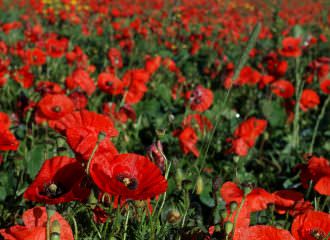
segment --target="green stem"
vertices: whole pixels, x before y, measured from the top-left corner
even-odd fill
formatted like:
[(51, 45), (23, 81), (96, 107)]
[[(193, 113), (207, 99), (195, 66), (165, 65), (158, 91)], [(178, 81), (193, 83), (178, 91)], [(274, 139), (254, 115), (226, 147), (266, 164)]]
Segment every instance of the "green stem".
[(303, 87), (301, 83), (300, 68), (300, 58), (296, 58), (295, 61), (295, 69), (296, 87), (295, 91), (296, 99), (294, 116), (293, 129), (293, 149), (298, 149), (299, 145), (299, 126), (300, 106), (300, 101), (302, 90)]
[(94, 156), (96, 151), (97, 151), (99, 145), (99, 141), (98, 141), (95, 146), (92, 152), (90, 158), (89, 156), (88, 162), (86, 168), (86, 173), (88, 176), (90, 172), (90, 168), (91, 162)]
[(246, 196), (244, 196), (240, 204), (238, 209), (237, 210), (236, 214), (234, 218), (233, 226), (232, 235), (234, 237), (235, 230), (238, 218), (240, 211), (241, 211), (246, 199)]
[(127, 234), (128, 223), (130, 212), (129, 207), (127, 213), (127, 214), (124, 227), (124, 231), (123, 240), (126, 240)]
[(311, 154), (313, 154), (313, 150), (316, 137), (318, 131), (319, 125), (324, 116), (325, 112), (326, 109), (330, 101), (330, 95), (329, 95), (326, 100), (322, 108), (321, 112), (318, 117), (317, 121), (314, 128), (312, 139), (309, 150), (310, 155)]

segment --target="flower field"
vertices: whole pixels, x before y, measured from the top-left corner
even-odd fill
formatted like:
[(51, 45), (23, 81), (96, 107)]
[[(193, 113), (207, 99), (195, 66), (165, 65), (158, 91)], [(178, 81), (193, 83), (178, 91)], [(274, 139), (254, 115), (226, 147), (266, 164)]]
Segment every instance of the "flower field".
[(137, 239), (202, 240), (326, 240), (330, 238), (330, 2), (325, 0), (125, 0), (1, 0), (0, 8), (0, 240), (59, 240), (86, 239), (133, 240)]

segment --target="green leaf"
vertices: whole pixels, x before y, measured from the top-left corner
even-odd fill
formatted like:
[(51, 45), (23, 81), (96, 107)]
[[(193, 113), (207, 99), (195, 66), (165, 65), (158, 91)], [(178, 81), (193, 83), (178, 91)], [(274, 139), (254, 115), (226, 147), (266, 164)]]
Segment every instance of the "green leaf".
[(261, 105), (262, 111), (268, 121), (269, 121), (270, 125), (275, 127), (279, 126), (283, 126), (286, 120), (286, 116), (285, 109), (281, 106), (279, 102), (272, 101), (268, 100), (265, 100), (261, 102)]
[(29, 152), (27, 157), (26, 159), (27, 163), (26, 161), (27, 172), (32, 179), (34, 178), (40, 169), (44, 161), (44, 154), (43, 154), (46, 149), (46, 145), (37, 145)]

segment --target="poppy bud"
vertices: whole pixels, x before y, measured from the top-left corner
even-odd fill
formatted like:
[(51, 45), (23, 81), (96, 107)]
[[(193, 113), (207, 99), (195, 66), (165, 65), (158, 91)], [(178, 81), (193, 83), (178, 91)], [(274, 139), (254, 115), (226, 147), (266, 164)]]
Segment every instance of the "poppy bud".
[(237, 208), (238, 204), (235, 202), (231, 202), (230, 205), (230, 209), (231, 213), (235, 211)]
[(226, 210), (224, 210), (220, 212), (220, 215), (222, 219), (225, 219), (227, 216), (228, 215)]
[(59, 222), (59, 221), (56, 220), (52, 222), (51, 229), (51, 240), (59, 240), (60, 238), (61, 226)]
[(231, 222), (227, 222), (224, 224), (225, 230), (226, 235), (228, 235), (232, 232), (233, 228), (233, 223)]
[(156, 141), (158, 142), (154, 143), (148, 148), (147, 153), (148, 157), (155, 163), (161, 171), (163, 175), (165, 171), (165, 160), (164, 156), (163, 149), (162, 145), (160, 141)]
[(204, 184), (203, 183), (203, 178), (200, 176), (198, 176), (196, 183), (196, 194), (199, 195), (202, 193)]
[(179, 168), (176, 170), (176, 174), (175, 178), (176, 180), (176, 184), (179, 190), (183, 189), (182, 188), (182, 183), (184, 176), (181, 168)]
[(179, 221), (181, 217), (180, 212), (178, 210), (174, 209), (173, 209), (169, 211), (167, 215), (167, 221), (170, 223), (175, 223)]
[(175, 120), (175, 116), (173, 114), (169, 114), (168, 116), (168, 120), (169, 122), (173, 122)]

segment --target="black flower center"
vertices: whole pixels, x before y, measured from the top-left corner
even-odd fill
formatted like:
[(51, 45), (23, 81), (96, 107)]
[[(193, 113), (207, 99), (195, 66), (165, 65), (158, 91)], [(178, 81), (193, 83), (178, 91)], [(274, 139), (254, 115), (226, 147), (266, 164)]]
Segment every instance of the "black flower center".
[(55, 198), (59, 197), (64, 194), (66, 193), (65, 188), (61, 183), (50, 183), (44, 187), (42, 192), (39, 194), (46, 196), (50, 198)]
[(61, 107), (59, 106), (54, 106), (53, 108), (52, 106), (52, 111), (53, 111), (57, 113), (61, 111)]
[(137, 189), (138, 185), (137, 179), (136, 178), (120, 175), (118, 175), (116, 179), (120, 182), (124, 184), (129, 190), (133, 190)]
[(318, 240), (322, 240), (325, 239), (326, 236), (322, 230), (318, 229), (313, 229), (310, 231), (310, 235), (316, 239)]

